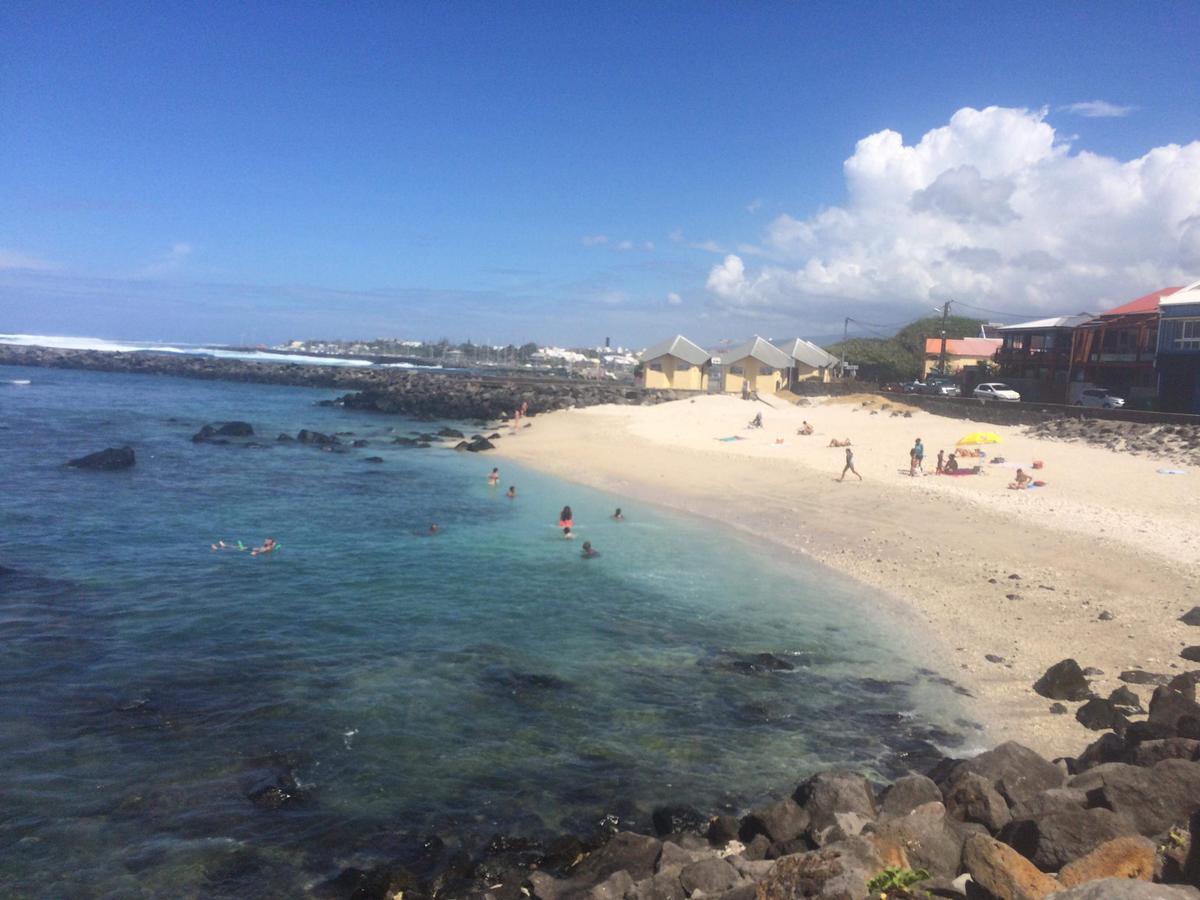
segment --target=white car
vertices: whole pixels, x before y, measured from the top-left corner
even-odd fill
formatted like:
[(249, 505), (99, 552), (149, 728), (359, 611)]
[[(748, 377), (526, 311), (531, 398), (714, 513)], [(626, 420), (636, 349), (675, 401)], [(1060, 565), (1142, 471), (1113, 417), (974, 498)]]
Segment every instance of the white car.
[(1013, 402), (1020, 401), (1020, 394), (1003, 383), (984, 383), (976, 386), (973, 392), (975, 398), (989, 400), (999, 400)]
[(1124, 399), (1114, 395), (1104, 388), (1087, 388), (1082, 390), (1076, 405), (1087, 407), (1111, 409), (1123, 407), (1125, 403)]

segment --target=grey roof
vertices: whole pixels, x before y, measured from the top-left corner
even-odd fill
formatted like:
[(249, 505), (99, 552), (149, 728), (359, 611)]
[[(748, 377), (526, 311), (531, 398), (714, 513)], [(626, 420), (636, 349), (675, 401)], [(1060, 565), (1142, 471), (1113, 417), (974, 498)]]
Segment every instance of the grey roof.
[(793, 359), (813, 368), (829, 367), (838, 363), (838, 358), (811, 342), (799, 338), (795, 338), (777, 345), (784, 353)]
[(1075, 315), (1061, 316), (1031, 321), (1010, 325), (1002, 326), (999, 330), (1003, 332), (1057, 328), (1074, 328), (1093, 319), (1094, 315), (1084, 312)]
[(791, 364), (791, 357), (761, 337), (756, 336), (749, 341), (722, 353), (720, 358), (727, 363), (751, 357), (767, 365), (780, 369), (789, 368)]
[(649, 360), (668, 355), (676, 357), (694, 365), (702, 365), (708, 361), (710, 357), (709, 353), (680, 334), (672, 338), (655, 345), (642, 352), (639, 357), (644, 360)]

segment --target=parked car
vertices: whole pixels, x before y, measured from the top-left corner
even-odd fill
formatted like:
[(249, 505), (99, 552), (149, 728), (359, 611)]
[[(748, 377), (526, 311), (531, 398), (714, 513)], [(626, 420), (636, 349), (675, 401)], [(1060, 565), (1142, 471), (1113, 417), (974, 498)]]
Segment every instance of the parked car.
[(958, 384), (952, 381), (939, 381), (929, 380), (925, 386), (924, 393), (935, 396), (956, 397), (961, 395), (961, 390)]
[(917, 380), (911, 382), (907, 382), (902, 385), (902, 393), (923, 393), (925, 387), (923, 383)]
[(1016, 402), (1020, 400), (1020, 394), (1005, 384), (1001, 383), (984, 383), (976, 386), (972, 394), (977, 398), (982, 399)]
[(1111, 409), (1124, 407), (1125, 399), (1114, 395), (1104, 388), (1086, 388), (1082, 390), (1076, 405), (1086, 407)]

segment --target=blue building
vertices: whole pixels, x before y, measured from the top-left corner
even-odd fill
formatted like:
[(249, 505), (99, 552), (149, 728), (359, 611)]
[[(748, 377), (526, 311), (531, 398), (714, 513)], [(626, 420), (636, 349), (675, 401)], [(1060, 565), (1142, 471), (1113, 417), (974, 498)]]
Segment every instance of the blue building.
[(1159, 373), (1159, 409), (1170, 412), (1200, 414), (1200, 281), (1197, 281), (1160, 300), (1160, 319), (1156, 363)]

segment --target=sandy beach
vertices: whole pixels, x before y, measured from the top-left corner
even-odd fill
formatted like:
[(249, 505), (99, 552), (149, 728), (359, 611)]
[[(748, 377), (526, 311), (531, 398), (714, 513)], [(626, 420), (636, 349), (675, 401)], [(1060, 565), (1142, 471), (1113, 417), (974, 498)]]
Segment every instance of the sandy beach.
[[(700, 396), (657, 406), (602, 406), (547, 413), (496, 444), (501, 455), (576, 482), (722, 523), (774, 542), (782, 554), (803, 554), (869, 586), (926, 639), (928, 663), (971, 689), (991, 741), (1016, 739), (1048, 757), (1077, 754), (1096, 736), (1067, 715), (1053, 715), (1031, 685), (1051, 665), (1068, 656), (1102, 671), (1092, 686), (1103, 697), (1120, 685), (1119, 672), (1134, 668), (1173, 674), (1194, 668), (1177, 654), (1200, 637), (1175, 619), (1200, 601), (1196, 566), (1200, 559), (1199, 473), (1160, 475), (1171, 462), (1089, 446), (1027, 437), (1022, 427), (994, 426), (941, 417), (878, 397), (824, 398), (799, 406), (775, 397), (766, 405), (724, 396)], [(958, 438), (974, 430), (994, 431), (1003, 442), (982, 448), (1005, 463), (982, 461), (982, 475), (908, 477), (908, 451), (917, 436), (924, 440), (926, 473), (933, 471), (938, 450), (952, 451)], [(851, 438), (861, 478), (838, 483), (845, 450), (828, 447), (831, 438)], [(1021, 492), (1007, 489), (1019, 464), (1047, 484)], [(756, 411), (763, 413), (763, 429), (745, 427)], [(814, 425), (814, 435), (796, 435), (803, 419)], [(1035, 458), (1045, 465), (1035, 472), (1027, 467)], [(1145, 701), (1151, 689), (1133, 685)]]

